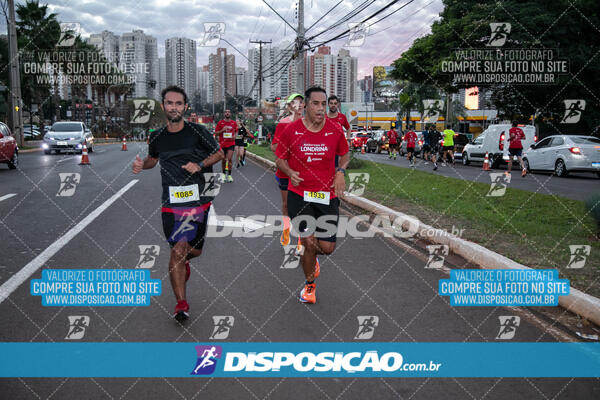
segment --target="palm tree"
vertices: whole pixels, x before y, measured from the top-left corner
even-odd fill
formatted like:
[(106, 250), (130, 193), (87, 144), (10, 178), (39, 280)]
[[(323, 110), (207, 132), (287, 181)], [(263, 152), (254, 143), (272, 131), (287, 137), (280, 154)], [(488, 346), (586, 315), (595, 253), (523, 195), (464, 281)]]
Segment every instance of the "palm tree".
[[(23, 4), (18, 4), (16, 10), (17, 22), (18, 47), (23, 55), (25, 60), (39, 64), (45, 64), (48, 60), (49, 55), (53, 50), (60, 37), (60, 25), (56, 18), (56, 13), (48, 13), (48, 5), (40, 6), (39, 2), (30, 0)], [(24, 74), (22, 70), (21, 75), (23, 96), (24, 104), (29, 105), (30, 116), (31, 114), (31, 106), (33, 102), (40, 104), (40, 112), (42, 109), (41, 104), (43, 99), (49, 99), (50, 86), (47, 81), (37, 79), (41, 73), (35, 75), (29, 74)]]

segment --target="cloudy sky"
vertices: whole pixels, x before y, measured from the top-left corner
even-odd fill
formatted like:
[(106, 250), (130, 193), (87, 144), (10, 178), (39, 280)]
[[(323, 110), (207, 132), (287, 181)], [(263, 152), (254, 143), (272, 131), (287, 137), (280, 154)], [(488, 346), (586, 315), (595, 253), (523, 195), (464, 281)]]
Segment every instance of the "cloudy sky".
[[(110, 0), (98, 1), (86, 0), (47, 1), (51, 11), (57, 14), (60, 22), (80, 22), (83, 37), (106, 30), (119, 34), (139, 29), (157, 38), (159, 56), (164, 55), (164, 42), (166, 38), (185, 37), (199, 41), (204, 37), (204, 22), (226, 22), (224, 38), (234, 46), (239, 52), (223, 41), (219, 45), (236, 55), (236, 66), (247, 66), (246, 57), (250, 39), (272, 41), (274, 45), (290, 43), (295, 37), (295, 32), (288, 26), (261, 0), (131, 0)], [(397, 2), (369, 21), (369, 35), (362, 46), (349, 48), (351, 55), (359, 58), (359, 78), (370, 74), (374, 65), (388, 65), (410, 46), (413, 40), (428, 33), (432, 22), (437, 18), (443, 7), (441, 0), (403, 0)], [(307, 37), (320, 33), (338, 22), (349, 13), (360, 10), (362, 5), (369, 5), (363, 11), (336, 27), (320, 35), (311, 42), (313, 46), (335, 36), (348, 28), (348, 22), (358, 22), (393, 2), (392, 0), (305, 0), (305, 27), (309, 27), (339, 3), (333, 10), (306, 33)], [(296, 0), (265, 0), (293, 26), (298, 26), (295, 12)], [(215, 47), (198, 47), (198, 66), (208, 64), (208, 55), (215, 52)], [(339, 39), (328, 44), (334, 53), (344, 46), (347, 39)], [(18, 0), (17, 5), (26, 1)]]

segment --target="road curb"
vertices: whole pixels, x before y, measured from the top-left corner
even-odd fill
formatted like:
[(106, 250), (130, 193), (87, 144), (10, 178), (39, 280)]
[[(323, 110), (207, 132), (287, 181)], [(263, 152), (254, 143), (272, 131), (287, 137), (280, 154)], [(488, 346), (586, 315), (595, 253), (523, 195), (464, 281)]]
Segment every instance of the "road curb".
[[(399, 218), (407, 224), (418, 223), (417, 236), (431, 243), (447, 245), (451, 251), (483, 269), (532, 269), (473, 242), (460, 238), (445, 231), (425, 224), (415, 218), (387, 207), (365, 198), (348, 193), (344, 198), (345, 201), (355, 206), (375, 214), (391, 217), (394, 219)], [(600, 326), (600, 299), (585, 293), (571, 286), (569, 296), (559, 296), (559, 304), (564, 308), (589, 320)], [(275, 163), (250, 152), (246, 152), (249, 157), (264, 166), (271, 169), (275, 168)]]

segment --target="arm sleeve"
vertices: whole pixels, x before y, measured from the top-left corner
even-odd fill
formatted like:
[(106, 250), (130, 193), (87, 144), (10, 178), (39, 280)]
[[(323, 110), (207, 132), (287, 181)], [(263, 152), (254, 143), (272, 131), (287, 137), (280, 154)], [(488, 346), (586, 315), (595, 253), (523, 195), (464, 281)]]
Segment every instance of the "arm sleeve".
[(342, 133), (338, 136), (338, 140), (336, 150), (336, 155), (342, 156), (349, 152), (349, 149), (348, 142), (345, 137), (346, 136)]
[(343, 118), (343, 124), (342, 124), (345, 129), (349, 129), (350, 127), (350, 126), (346, 117), (344, 114), (342, 114)]

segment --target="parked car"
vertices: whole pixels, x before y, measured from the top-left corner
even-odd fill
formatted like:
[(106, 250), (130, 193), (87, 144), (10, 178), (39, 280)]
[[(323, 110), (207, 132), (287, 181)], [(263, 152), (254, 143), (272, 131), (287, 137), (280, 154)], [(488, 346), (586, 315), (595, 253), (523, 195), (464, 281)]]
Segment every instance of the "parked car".
[(42, 135), (43, 136), (39, 130), (32, 128), (29, 126), (25, 126), (23, 132), (25, 141), (26, 140), (37, 140), (42, 139)]
[[(423, 133), (421, 132), (415, 132), (417, 135), (417, 140), (415, 144), (415, 156), (420, 155), (421, 151), (424, 141)], [(408, 141), (404, 140), (404, 134), (402, 137), (402, 141), (400, 145), (399, 152), (400, 155), (403, 156), (408, 153), (407, 152), (407, 142)]]
[(531, 145), (525, 152), (523, 156), (523, 161), (526, 168), (532, 171), (538, 170), (553, 171), (556, 176), (565, 176), (570, 172), (578, 171), (593, 172), (600, 178), (600, 138), (588, 136), (554, 135), (545, 138), (537, 143)]
[[(496, 124), (490, 126), (482, 133), (470, 143), (465, 145), (462, 152), (462, 160), (464, 165), (468, 165), (472, 161), (476, 161), (483, 162), (487, 151), (489, 159), (492, 168), (498, 168), (501, 162), (505, 162), (503, 158), (504, 156), (508, 157), (509, 135), (509, 129), (513, 126), (509, 124)], [(529, 148), (529, 146), (537, 141), (537, 137), (535, 134), (535, 127), (530, 125), (525, 126), (519, 126), (523, 131), (526, 137), (522, 141), (523, 149)]]
[(470, 137), (463, 133), (458, 133), (454, 138), (454, 151), (453, 153), (455, 158), (462, 158), (462, 154), (465, 146), (470, 142), (469, 138)]
[(89, 152), (93, 152), (93, 148), (94, 138), (91, 132), (85, 125), (83, 122), (73, 121), (61, 121), (53, 124), (51, 128), (44, 138), (42, 146), (46, 154), (49, 154), (53, 151), (60, 152), (61, 150), (81, 153), (85, 143)]
[(10, 130), (6, 124), (0, 122), (0, 163), (4, 163), (8, 164), (8, 169), (16, 169), (18, 165), (18, 147), (17, 143)]
[(362, 146), (366, 144), (368, 139), (369, 139), (370, 135), (369, 133), (362, 131), (364, 132), (357, 132), (357, 133), (352, 139), (352, 148), (354, 149), (358, 149), (362, 148)]
[(367, 148), (367, 152), (375, 152), (380, 153), (383, 151), (389, 152), (389, 145), (387, 136), (386, 131), (382, 130), (378, 130), (373, 132), (372, 137), (368, 139), (366, 144)]

